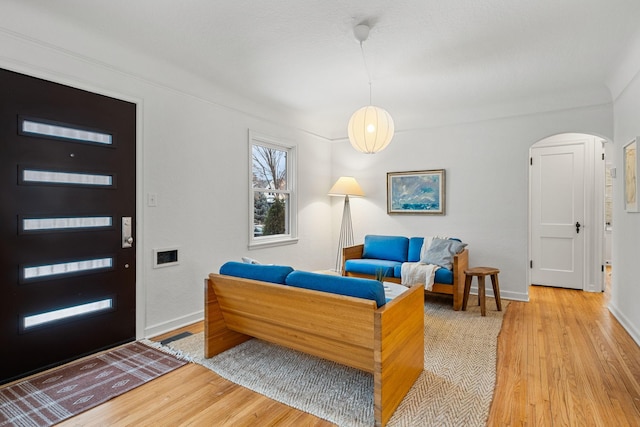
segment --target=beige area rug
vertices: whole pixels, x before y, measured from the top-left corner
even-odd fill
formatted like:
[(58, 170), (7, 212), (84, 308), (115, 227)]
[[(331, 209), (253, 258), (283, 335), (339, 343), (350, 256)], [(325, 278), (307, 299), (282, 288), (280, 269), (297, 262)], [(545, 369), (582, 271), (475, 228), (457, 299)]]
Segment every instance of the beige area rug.
[[(485, 426), (495, 386), (497, 338), (508, 302), (503, 300), (503, 312), (495, 312), (495, 301), (489, 297), (487, 301), (487, 317), (480, 317), (479, 306), (470, 306), (466, 312), (452, 310), (450, 299), (428, 296), (425, 305), (425, 369), (396, 411), (388, 425), (395, 426)], [(371, 374), (255, 339), (246, 342), (210, 359), (203, 359), (203, 335), (197, 334), (168, 344), (177, 354), (209, 368), (228, 380), (293, 407), (312, 414), (341, 426), (370, 426), (374, 424), (373, 405), (373, 379)], [(477, 301), (472, 295), (470, 304)]]

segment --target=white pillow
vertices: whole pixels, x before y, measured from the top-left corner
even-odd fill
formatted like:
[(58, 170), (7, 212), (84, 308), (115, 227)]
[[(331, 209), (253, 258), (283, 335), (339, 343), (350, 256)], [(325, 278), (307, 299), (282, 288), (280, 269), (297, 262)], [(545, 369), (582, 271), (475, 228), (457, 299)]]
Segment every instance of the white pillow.
[(252, 264), (257, 264), (255, 265), (261, 264), (261, 263), (254, 259), (247, 257), (242, 257), (242, 259), (243, 263)]

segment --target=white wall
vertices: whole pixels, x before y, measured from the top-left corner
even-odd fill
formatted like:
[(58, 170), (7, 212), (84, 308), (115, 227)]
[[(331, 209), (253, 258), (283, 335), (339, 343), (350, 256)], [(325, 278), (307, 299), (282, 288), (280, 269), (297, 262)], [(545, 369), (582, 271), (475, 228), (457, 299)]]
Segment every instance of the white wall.
[[(397, 133), (388, 148), (374, 156), (357, 153), (346, 140), (333, 145), (333, 176), (352, 175), (357, 179), (366, 194), (365, 198), (351, 199), (351, 205), (355, 242), (361, 242), (365, 234), (398, 234), (410, 236), (434, 235), (438, 234), (458, 237), (469, 244), (470, 265), (486, 265), (500, 268), (501, 297), (528, 301), (528, 201), (529, 147), (543, 138), (560, 133), (573, 132), (592, 134), (608, 138), (613, 137), (611, 105), (586, 108)], [(446, 169), (446, 216), (409, 215), (387, 215), (386, 210), (386, 172)], [(333, 205), (334, 224), (339, 224), (340, 204)]]
[(640, 255), (640, 213), (628, 213), (624, 211), (624, 183), (623, 146), (640, 135), (640, 80), (637, 73), (635, 77), (617, 99), (614, 104), (614, 142), (613, 146), (615, 163), (617, 173), (614, 182), (613, 235), (612, 260), (612, 294), (609, 308), (632, 336), (640, 346), (640, 311), (637, 306), (640, 299), (640, 279), (637, 268)]
[[(122, 46), (116, 46), (30, 10), (27, 5), (11, 4), (0, 17), (0, 67), (138, 103), (138, 179), (137, 246), (138, 336), (151, 336), (200, 319), (203, 315), (203, 279), (227, 260), (238, 260), (244, 254), (267, 262), (287, 263), (297, 268), (312, 269), (327, 268), (333, 264), (333, 249), (330, 231), (331, 204), (326, 193), (331, 184), (330, 143), (295, 128), (296, 118), (284, 112), (254, 105), (249, 101), (233, 97), (223, 90), (167, 64), (158, 63)], [(293, 245), (248, 251), (248, 129), (298, 144), (299, 172), (299, 242)], [(180, 247), (180, 264), (176, 266), (152, 269), (152, 249), (174, 246)], [(146, 207), (146, 194), (157, 193), (157, 207)]]

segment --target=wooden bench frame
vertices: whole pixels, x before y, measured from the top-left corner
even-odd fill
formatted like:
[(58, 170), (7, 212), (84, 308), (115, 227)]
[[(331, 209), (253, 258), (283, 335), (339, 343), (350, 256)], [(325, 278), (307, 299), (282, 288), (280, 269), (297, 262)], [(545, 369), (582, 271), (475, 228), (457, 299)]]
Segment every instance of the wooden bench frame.
[(375, 301), (210, 273), (205, 282), (205, 357), (211, 357), (254, 337), (372, 373), (374, 378), (374, 413), (376, 426), (384, 426), (424, 368), (424, 295), (418, 288), (410, 289), (378, 309)]
[[(464, 271), (468, 268), (468, 249), (465, 249), (454, 257), (452, 270), (453, 272), (453, 284), (434, 283), (431, 293), (432, 292), (440, 293), (453, 295), (453, 309), (457, 311), (461, 310), (464, 295), (465, 277)], [(362, 259), (364, 244), (354, 245), (343, 249), (342, 274), (351, 277), (357, 277), (375, 279), (375, 276), (363, 274), (347, 272), (345, 270), (345, 264), (348, 259)], [(396, 283), (401, 283), (401, 279), (394, 277), (385, 277), (383, 280)]]

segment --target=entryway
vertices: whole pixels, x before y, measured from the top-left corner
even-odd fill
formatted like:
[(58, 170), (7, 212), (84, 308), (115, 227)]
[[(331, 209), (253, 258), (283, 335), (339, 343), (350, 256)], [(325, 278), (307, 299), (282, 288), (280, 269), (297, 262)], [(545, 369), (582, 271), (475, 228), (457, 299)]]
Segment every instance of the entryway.
[(605, 163), (604, 139), (593, 135), (579, 134), (561, 134), (539, 141), (530, 148), (530, 284), (596, 291), (604, 291), (604, 263), (605, 223), (604, 217)]
[(9, 71), (0, 69), (0, 350), (3, 363), (0, 367), (0, 384), (134, 339), (136, 323), (135, 246), (136, 109), (134, 104)]

